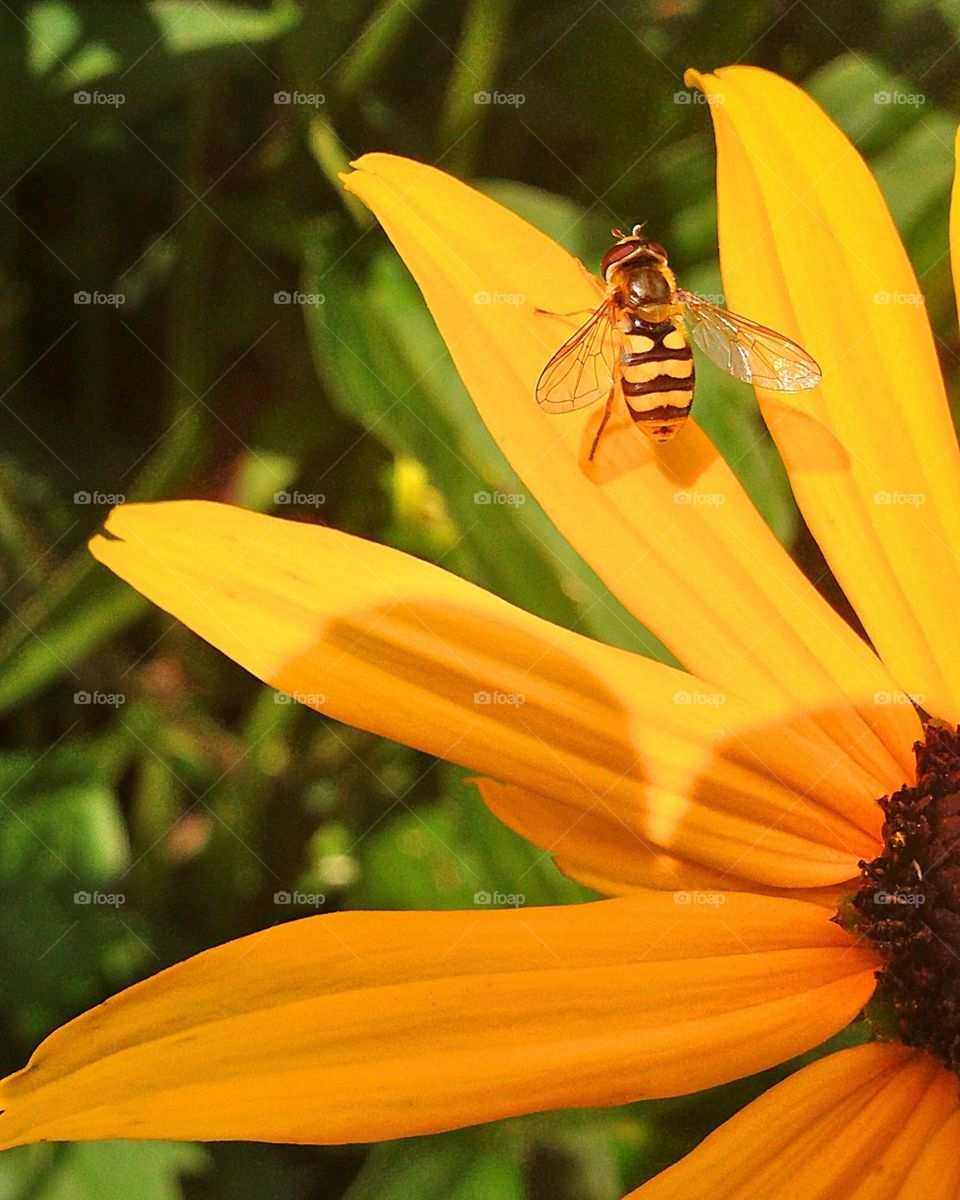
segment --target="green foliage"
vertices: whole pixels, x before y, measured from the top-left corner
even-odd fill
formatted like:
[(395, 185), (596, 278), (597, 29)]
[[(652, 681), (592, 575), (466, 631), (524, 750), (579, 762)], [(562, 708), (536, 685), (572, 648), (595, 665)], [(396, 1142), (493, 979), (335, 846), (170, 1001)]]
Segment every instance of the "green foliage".
[(178, 1200), (182, 1196), (181, 1177), (200, 1171), (207, 1161), (206, 1152), (201, 1147), (175, 1143), (102, 1142), (67, 1145), (58, 1148), (40, 1146), (9, 1152), (0, 1159), (0, 1200), (127, 1200), (134, 1195), (139, 1200)]
[[(956, 0), (870, 0), (865, 4), (616, 0), (590, 7), (575, 0), (348, 1), (326, 5), (290, 0), (37, 0), (0, 7), (0, 594), (7, 617), (0, 644), (0, 1068), (16, 1070), (48, 1031), (128, 984), (196, 951), (310, 911), (275, 898), (289, 891), (324, 897), (320, 907), (471, 907), (482, 890), (524, 895), (524, 903), (575, 903), (589, 894), (559, 874), (548, 856), (494, 821), (461, 771), (283, 703), (96, 566), (84, 548), (114, 499), (203, 496), (333, 525), (437, 562), (548, 619), (642, 653), (667, 658), (556, 532), (482, 425), (406, 270), (363, 208), (345, 198), (336, 174), (364, 150), (388, 150), (435, 162), (469, 179), (595, 266), (613, 225), (646, 219), (690, 288), (718, 292), (710, 116), (682, 89), (682, 70), (744, 59), (780, 71), (811, 89), (871, 160), (907, 241), (953, 381), (960, 352), (944, 230), (960, 92), (956, 70), (960, 15)], [(776, 1072), (701, 1096), (595, 1113), (550, 1114), (370, 1149), (130, 1143), (31, 1148), (0, 1157), (0, 1200), (301, 1198), (611, 1200), (676, 1158), (776, 1077)], [(800, 525), (782, 466), (749, 393), (703, 365), (697, 413), (784, 545), (795, 546)], [(522, 494), (522, 505), (478, 505), (477, 493)], [(291, 508), (276, 496), (295, 491), (323, 499)], [(843, 304), (824, 263), (824, 303)], [(481, 93), (523, 97), (514, 103), (476, 102)], [(915, 97), (909, 104), (877, 101), (882, 93)]]

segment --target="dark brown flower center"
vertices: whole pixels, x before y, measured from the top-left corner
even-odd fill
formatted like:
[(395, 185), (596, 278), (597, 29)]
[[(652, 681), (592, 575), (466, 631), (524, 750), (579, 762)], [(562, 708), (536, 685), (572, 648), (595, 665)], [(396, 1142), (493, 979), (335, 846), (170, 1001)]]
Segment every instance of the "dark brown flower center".
[(885, 815), (883, 853), (871, 862), (861, 862), (861, 888), (853, 900), (856, 929), (867, 936), (883, 958), (884, 966), (878, 973), (878, 1002), (889, 1010), (901, 1041), (937, 1055), (951, 1069), (960, 1073), (960, 731), (932, 721), (925, 726), (925, 739), (915, 745), (917, 776), (915, 786), (905, 785), (879, 802)]

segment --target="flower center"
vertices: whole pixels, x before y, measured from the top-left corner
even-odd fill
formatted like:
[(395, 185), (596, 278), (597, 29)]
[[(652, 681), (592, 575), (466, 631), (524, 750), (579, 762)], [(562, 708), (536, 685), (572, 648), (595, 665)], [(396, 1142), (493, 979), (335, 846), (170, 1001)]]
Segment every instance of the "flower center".
[(853, 900), (857, 930), (867, 936), (885, 961), (878, 975), (878, 1001), (890, 1010), (901, 1041), (936, 1054), (949, 1068), (960, 1074), (960, 826), (960, 731), (931, 721), (925, 728), (925, 740), (916, 743), (917, 781), (878, 801), (885, 814), (883, 854), (869, 863), (861, 862), (861, 888)]

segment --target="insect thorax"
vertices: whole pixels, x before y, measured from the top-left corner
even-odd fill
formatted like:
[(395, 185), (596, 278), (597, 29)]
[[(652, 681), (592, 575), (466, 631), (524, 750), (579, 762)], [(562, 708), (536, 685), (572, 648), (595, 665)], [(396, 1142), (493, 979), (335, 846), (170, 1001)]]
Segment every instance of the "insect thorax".
[(682, 329), (681, 305), (676, 301), (672, 273), (667, 278), (659, 268), (645, 266), (623, 271), (612, 283), (617, 326), (625, 333), (644, 333), (644, 326), (659, 326), (668, 322), (678, 326)]
[(638, 307), (670, 304), (673, 300), (676, 287), (672, 272), (663, 264), (632, 264), (616, 274), (615, 283), (622, 292), (629, 305)]

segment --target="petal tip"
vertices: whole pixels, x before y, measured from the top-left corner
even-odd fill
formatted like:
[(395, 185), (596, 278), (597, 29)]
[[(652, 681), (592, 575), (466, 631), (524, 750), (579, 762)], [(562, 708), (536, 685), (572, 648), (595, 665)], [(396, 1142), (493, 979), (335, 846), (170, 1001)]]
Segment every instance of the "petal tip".
[(88, 540), (87, 549), (98, 562), (106, 563), (110, 545), (124, 540), (123, 536), (118, 527), (121, 509), (127, 506), (118, 505), (111, 509), (104, 521), (101, 529)]

